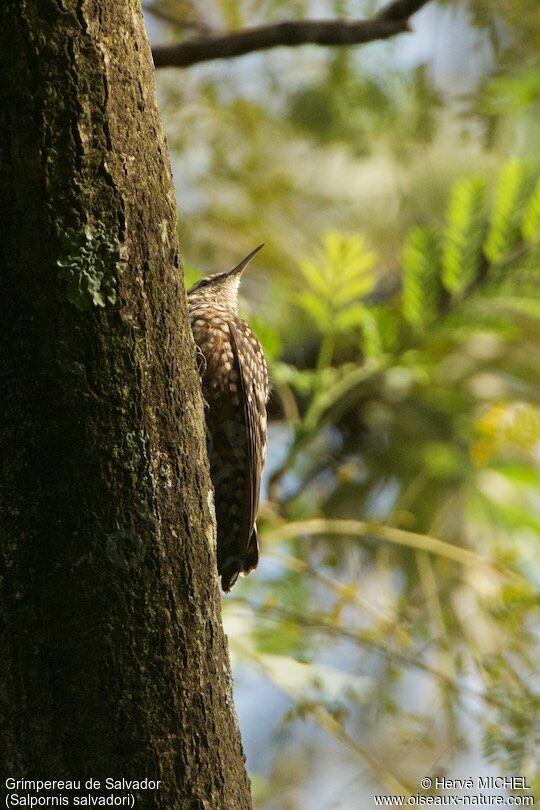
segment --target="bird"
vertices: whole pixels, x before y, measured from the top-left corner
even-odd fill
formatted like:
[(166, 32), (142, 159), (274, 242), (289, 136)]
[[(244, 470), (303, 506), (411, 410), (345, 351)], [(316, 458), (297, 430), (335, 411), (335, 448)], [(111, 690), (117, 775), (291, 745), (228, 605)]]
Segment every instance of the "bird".
[(249, 326), (238, 314), (238, 292), (243, 272), (264, 245), (260, 245), (231, 270), (206, 276), (189, 289), (187, 294), (189, 319), (195, 342), (205, 407), (206, 435), (211, 477), (214, 489), (217, 530), (217, 565), (223, 591), (229, 592), (240, 574), (247, 574), (257, 566), (259, 554), (256, 520), (259, 504), (260, 487), (267, 446), (267, 415), (266, 408), (269, 392), (268, 369), (261, 345)]

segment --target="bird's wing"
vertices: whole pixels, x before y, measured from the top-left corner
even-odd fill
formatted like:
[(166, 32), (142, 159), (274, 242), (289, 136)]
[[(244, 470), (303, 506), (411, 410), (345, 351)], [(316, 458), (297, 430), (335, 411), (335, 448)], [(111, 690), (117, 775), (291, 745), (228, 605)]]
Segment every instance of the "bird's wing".
[(246, 548), (253, 531), (258, 509), (261, 477), (266, 451), (266, 403), (268, 388), (267, 370), (261, 346), (245, 322), (239, 321), (235, 324), (229, 324), (232, 345), (238, 370), (240, 386), (239, 393), (244, 412), (246, 431), (248, 472), (245, 477), (244, 498), (245, 508), (242, 524), (242, 535), (246, 540)]

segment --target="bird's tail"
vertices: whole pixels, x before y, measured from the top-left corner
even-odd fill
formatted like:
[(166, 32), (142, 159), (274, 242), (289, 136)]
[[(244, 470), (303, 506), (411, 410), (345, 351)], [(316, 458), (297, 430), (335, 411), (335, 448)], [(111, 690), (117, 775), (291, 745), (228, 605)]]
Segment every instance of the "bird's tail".
[(222, 588), (224, 592), (229, 592), (235, 583), (240, 574), (247, 574), (257, 566), (259, 558), (259, 551), (257, 531), (256, 526), (254, 526), (249, 542), (247, 550), (243, 556), (228, 556), (223, 560), (218, 560), (218, 570), (221, 577)]

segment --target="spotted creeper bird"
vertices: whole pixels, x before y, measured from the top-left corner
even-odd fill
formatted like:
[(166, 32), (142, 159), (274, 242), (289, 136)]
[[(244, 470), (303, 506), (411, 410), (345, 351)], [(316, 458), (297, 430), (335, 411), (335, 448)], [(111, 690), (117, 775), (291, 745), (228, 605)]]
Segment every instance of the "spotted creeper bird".
[(215, 492), (218, 570), (224, 592), (230, 591), (240, 573), (247, 574), (257, 566), (259, 556), (256, 524), (261, 476), (266, 452), (267, 430), (266, 404), (268, 396), (268, 372), (261, 345), (246, 322), (238, 317), (238, 291), (243, 270), (263, 246), (260, 245), (230, 271), (204, 277), (188, 291), (188, 305), (191, 327), (198, 350), (199, 366), (206, 409), (207, 440), (212, 482)]

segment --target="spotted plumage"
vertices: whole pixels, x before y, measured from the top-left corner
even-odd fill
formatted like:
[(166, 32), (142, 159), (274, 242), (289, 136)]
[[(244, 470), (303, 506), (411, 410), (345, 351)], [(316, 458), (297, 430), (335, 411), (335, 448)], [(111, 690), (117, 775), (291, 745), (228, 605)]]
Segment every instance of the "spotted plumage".
[(207, 276), (188, 291), (189, 316), (195, 341), (206, 409), (207, 440), (212, 478), (216, 499), (218, 569), (224, 591), (229, 591), (240, 573), (248, 573), (256, 567), (258, 560), (258, 547), (256, 523), (261, 476), (265, 458), (267, 433), (266, 404), (268, 393), (268, 376), (266, 362), (259, 342), (246, 322), (238, 317), (238, 290), (243, 270), (260, 249), (262, 244), (231, 271)]

